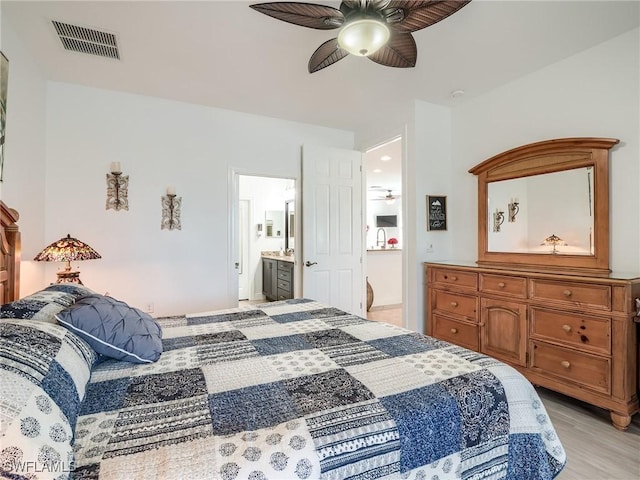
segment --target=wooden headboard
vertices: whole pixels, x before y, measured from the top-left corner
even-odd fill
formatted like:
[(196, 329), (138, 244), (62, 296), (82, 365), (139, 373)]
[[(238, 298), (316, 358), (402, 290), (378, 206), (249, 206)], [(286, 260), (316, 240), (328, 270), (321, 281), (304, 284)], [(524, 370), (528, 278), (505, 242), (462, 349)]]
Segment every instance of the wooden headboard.
[(6, 206), (4, 202), (0, 201), (0, 221), (1, 225), (0, 234), (0, 304), (10, 302), (19, 298), (20, 256), (20, 233), (17, 223), (19, 216), (17, 211)]

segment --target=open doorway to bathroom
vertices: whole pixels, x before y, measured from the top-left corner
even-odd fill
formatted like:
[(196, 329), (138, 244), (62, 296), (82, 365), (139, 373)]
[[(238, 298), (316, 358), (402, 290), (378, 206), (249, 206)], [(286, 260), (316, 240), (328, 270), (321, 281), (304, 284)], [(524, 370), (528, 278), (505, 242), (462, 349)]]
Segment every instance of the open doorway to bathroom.
[[(269, 294), (265, 295), (265, 289), (270, 286), (264, 283), (263, 267), (263, 259), (268, 256), (285, 258), (286, 253), (292, 261), (295, 253), (293, 240), (295, 229), (294, 220), (295, 179), (247, 175), (238, 175), (238, 197), (239, 201), (238, 222), (238, 297), (240, 305), (264, 302)], [(295, 280), (293, 273), (290, 286), (292, 294)]]
[(402, 305), (404, 296), (403, 287), (403, 270), (404, 266), (403, 253), (404, 242), (403, 227), (403, 186), (402, 179), (403, 143), (401, 137), (396, 137), (368, 150), (364, 154), (366, 185), (366, 252), (365, 273), (367, 281), (367, 318), (394, 324), (400, 326), (404, 326), (404, 317)]

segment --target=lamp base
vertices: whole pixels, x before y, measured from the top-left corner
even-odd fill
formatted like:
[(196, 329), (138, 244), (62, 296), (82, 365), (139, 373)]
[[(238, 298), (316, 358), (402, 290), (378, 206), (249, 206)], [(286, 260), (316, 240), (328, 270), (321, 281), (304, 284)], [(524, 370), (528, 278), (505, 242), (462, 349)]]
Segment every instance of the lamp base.
[(68, 271), (66, 270), (64, 271), (57, 272), (57, 276), (58, 278), (56, 283), (75, 283), (83, 285), (82, 281), (80, 279), (80, 271)]

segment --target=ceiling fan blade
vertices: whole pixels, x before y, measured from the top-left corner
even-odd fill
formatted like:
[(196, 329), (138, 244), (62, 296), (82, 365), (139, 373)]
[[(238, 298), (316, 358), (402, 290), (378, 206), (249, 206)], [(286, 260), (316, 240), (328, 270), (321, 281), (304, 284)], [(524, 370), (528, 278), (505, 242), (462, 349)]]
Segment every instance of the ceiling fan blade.
[(286, 22), (310, 28), (322, 30), (326, 30), (338, 28), (344, 23), (344, 14), (339, 10), (329, 6), (319, 5), (307, 3), (289, 2), (272, 2), (250, 5), (251, 8), (261, 13)]
[(309, 73), (314, 73), (340, 60), (349, 54), (346, 50), (339, 48), (337, 38), (335, 38), (325, 42), (317, 48), (311, 57), (308, 64), (308, 69)]
[(417, 49), (415, 41), (411, 33), (397, 33), (393, 32), (388, 43), (373, 54), (367, 57), (377, 63), (382, 65), (399, 68), (409, 68), (415, 66), (417, 58)]
[[(412, 0), (408, 1), (400, 0), (392, 0), (382, 13), (388, 20), (388, 25), (396, 31), (405, 33), (416, 31), (432, 25), (440, 21), (454, 13), (469, 3), (472, 0)], [(404, 15), (398, 15), (400, 9)], [(402, 18), (394, 22), (394, 18)]]
[(390, 4), (392, 0), (365, 0), (364, 6), (362, 0), (343, 0), (340, 5), (340, 10), (346, 17), (350, 14), (355, 11), (362, 12), (378, 12), (386, 8)]

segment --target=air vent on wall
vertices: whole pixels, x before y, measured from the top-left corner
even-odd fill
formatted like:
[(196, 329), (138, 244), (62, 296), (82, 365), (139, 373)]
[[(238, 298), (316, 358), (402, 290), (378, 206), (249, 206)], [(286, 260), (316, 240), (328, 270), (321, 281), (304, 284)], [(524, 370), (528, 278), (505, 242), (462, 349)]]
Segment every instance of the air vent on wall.
[(60, 22), (54, 20), (52, 22), (57, 33), (65, 49), (77, 52), (90, 54), (115, 59), (120, 59), (118, 49), (116, 36), (114, 34), (89, 28), (69, 24)]

